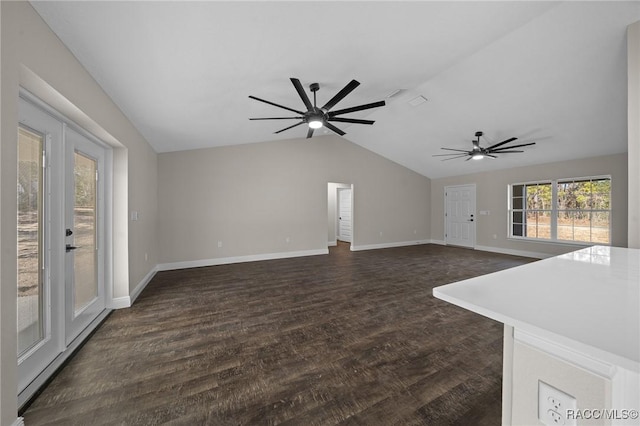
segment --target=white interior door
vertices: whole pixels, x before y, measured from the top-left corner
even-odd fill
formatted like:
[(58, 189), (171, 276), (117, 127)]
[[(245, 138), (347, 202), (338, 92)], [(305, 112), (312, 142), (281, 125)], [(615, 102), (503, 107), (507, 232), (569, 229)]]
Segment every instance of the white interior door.
[(469, 185), (449, 186), (445, 188), (445, 243), (447, 244), (473, 248), (475, 247), (476, 225), (476, 188), (474, 184)]
[(66, 224), (65, 263), (66, 288), (65, 292), (66, 320), (66, 342), (69, 343), (105, 309), (104, 278), (104, 199), (104, 179), (105, 149), (75, 131), (67, 128), (65, 135), (65, 156), (66, 198), (65, 220)]
[(347, 188), (338, 188), (338, 240), (352, 243), (352, 190)]

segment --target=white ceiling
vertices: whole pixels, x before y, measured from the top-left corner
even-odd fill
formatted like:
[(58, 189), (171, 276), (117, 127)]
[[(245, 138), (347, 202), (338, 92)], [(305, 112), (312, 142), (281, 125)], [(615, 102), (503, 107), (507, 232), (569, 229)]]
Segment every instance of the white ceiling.
[[(626, 104), (626, 26), (640, 19), (640, 2), (433, 2), (429, 1), (283, 2), (62, 2), (31, 2), (37, 11), (157, 151), (163, 152), (304, 137), (307, 129), (302, 125), (278, 135), (272, 133), (296, 121), (248, 121), (249, 117), (287, 116), (287, 111), (248, 99), (252, 95), (297, 109), (305, 109), (288, 78), (297, 76), (306, 88), (312, 82), (319, 82), (318, 103), (323, 104), (354, 77), (362, 84), (337, 105), (338, 109), (385, 99), (386, 107), (347, 115), (377, 120), (373, 126), (337, 124), (346, 132), (345, 138), (422, 174), (434, 178), (569, 159), (625, 152), (627, 147)], [(520, 154), (506, 154), (495, 160), (467, 161), (463, 159), (441, 162), (440, 147), (470, 149), (475, 131), (485, 131), (487, 145), (516, 135), (518, 142), (538, 142)], [(421, 94), (429, 101), (413, 108), (407, 102)], [(401, 94), (386, 100), (388, 93), (401, 88)]]

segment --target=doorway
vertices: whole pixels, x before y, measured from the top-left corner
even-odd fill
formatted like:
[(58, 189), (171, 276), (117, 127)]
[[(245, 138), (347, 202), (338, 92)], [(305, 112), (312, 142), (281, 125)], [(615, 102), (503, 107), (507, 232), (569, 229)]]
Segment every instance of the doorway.
[(339, 242), (346, 243), (345, 245), (353, 246), (355, 237), (354, 234), (354, 227), (353, 204), (354, 190), (353, 185), (348, 183), (340, 183), (328, 182), (328, 246), (336, 246)]
[(445, 244), (471, 248), (475, 248), (476, 230), (476, 184), (463, 185), (449, 186), (445, 187)]
[(22, 91), (19, 102), (17, 199), (18, 209), (17, 245), (18, 249), (17, 311), (18, 321), (18, 393), (22, 392), (40, 376), (97, 317), (105, 311), (105, 239), (105, 217), (106, 207), (105, 184), (108, 174), (108, 151), (105, 146), (80, 129), (46, 111)]

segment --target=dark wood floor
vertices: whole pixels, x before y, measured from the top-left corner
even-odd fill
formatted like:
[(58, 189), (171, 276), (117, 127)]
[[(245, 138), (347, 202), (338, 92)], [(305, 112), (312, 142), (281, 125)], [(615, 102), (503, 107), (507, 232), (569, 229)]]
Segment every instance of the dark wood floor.
[(286, 424), (295, 425), (500, 425), (502, 325), (433, 298), (432, 287), (526, 263), (529, 259), (433, 245), (425, 245), (351, 253), (343, 243), (327, 256), (318, 256), (159, 272), (131, 308), (115, 311), (71, 361), (24, 413), (26, 425), (153, 425), (157, 424), (192, 425)]

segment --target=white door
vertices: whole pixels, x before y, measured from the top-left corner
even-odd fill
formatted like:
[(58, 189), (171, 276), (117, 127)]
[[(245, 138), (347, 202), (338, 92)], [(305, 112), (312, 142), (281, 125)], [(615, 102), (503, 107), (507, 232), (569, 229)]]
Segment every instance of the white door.
[(19, 106), (17, 203), (18, 211), (17, 247), (18, 251), (17, 318), (18, 391), (21, 391), (63, 351), (62, 318), (63, 303), (61, 297), (63, 256), (59, 248), (64, 242), (62, 236), (62, 176), (58, 166), (62, 160), (60, 147), (63, 143), (63, 126), (59, 121), (20, 98)]
[(476, 221), (476, 189), (475, 184), (467, 185), (451, 186), (445, 187), (445, 243), (449, 245), (454, 245), (473, 248), (475, 247)]
[(60, 120), (21, 97), (19, 104), (17, 200), (18, 212), (17, 244), (18, 252), (17, 330), (18, 334), (18, 394), (34, 381), (66, 348), (68, 344), (105, 309), (104, 282), (104, 213), (105, 209), (103, 176), (106, 152), (104, 148), (69, 127)]
[(68, 344), (105, 309), (104, 281), (104, 217), (102, 213), (104, 204), (104, 176), (105, 153), (103, 148), (72, 129), (67, 128), (65, 135), (65, 168), (66, 186), (65, 233), (65, 269), (66, 343)]
[(339, 188), (338, 191), (338, 240), (352, 243), (352, 190), (345, 188)]

